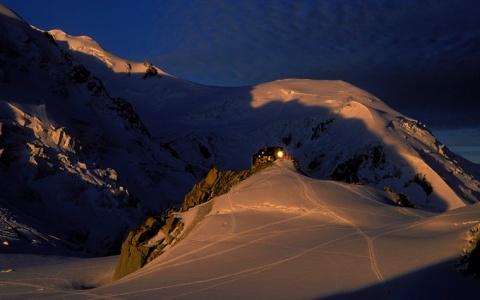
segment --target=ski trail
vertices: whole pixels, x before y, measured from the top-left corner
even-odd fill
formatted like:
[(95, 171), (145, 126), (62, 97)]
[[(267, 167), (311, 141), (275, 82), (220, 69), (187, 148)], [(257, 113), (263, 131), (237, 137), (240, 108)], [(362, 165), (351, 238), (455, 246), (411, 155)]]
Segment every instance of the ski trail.
[[(414, 209), (399, 206), (398, 209), (401, 209), (401, 214), (411, 216), (419, 219), (416, 221), (400, 221), (389, 224), (391, 225), (398, 224), (396, 229), (388, 230), (375, 236), (371, 237), (372, 242), (373, 241), (380, 237), (391, 233), (396, 232), (416, 226), (441, 216), (433, 216), (431, 217), (423, 216), (412, 211)], [(371, 201), (374, 201), (368, 198), (363, 195), (354, 189), (338, 182), (332, 182), (355, 193), (364, 199)], [(376, 198), (371, 192), (365, 189), (369, 194)], [(402, 225), (403, 222), (403, 227)]]
[[(356, 233), (351, 233), (344, 236), (331, 240), (325, 242), (321, 244), (302, 251), (296, 254), (283, 259), (246, 269), (240, 270), (236, 272), (230, 273), (196, 281), (192, 281), (165, 286), (155, 288), (147, 289), (125, 293), (120, 293), (111, 296), (123, 296), (146, 292), (163, 290), (171, 288), (192, 286), (217, 281), (221, 281), (212, 285), (179, 295), (172, 296), (164, 299), (172, 299), (192, 294), (236, 281), (256, 274), (262, 272), (271, 268), (298, 258), (306, 254), (319, 249), (329, 246), (354, 235)], [(228, 280), (223, 281), (224, 279)]]
[(297, 180), (301, 184), (303, 188), (303, 193), (308, 201), (312, 202), (316, 206), (321, 208), (325, 210), (330, 214), (343, 223), (350, 225), (361, 236), (362, 236), (367, 243), (370, 260), (371, 264), (371, 268), (377, 278), (382, 284), (388, 295), (392, 295), (379, 269), (377, 261), (374, 247), (373, 240), (358, 227), (354, 223), (330, 210), (327, 206), (320, 204), (320, 198), (316, 197), (315, 193), (309, 185), (302, 180), (301, 175), (293, 171), (289, 171)]
[[(222, 279), (226, 279), (240, 274), (247, 273), (239, 277), (230, 279), (196, 290), (179, 295), (176, 295), (165, 299), (172, 299), (188, 295), (193, 294), (213, 288), (249, 277), (256, 274), (290, 261), (300, 257), (310, 252), (314, 251), (318, 249), (326, 246), (329, 244), (345, 238), (351, 235), (347, 235), (347, 236), (330, 241), (321, 245), (316, 246), (301, 252), (293, 256), (277, 261), (256, 267), (225, 275), (204, 280), (200, 283), (214, 281)], [(199, 282), (193, 282), (192, 284), (196, 284)]]
[[(160, 258), (166, 259), (162, 264), (161, 268), (169, 268), (178, 266), (190, 263), (199, 260), (211, 257), (227, 252), (232, 251), (250, 244), (264, 240), (270, 238), (269, 234), (263, 233), (263, 229), (270, 227), (274, 227), (279, 224), (286, 223), (306, 216), (303, 214), (297, 216), (275, 222), (270, 223), (247, 230), (243, 231), (239, 233), (225, 238), (220, 240), (211, 242), (201, 247), (197, 247), (193, 250), (188, 252), (184, 252), (183, 254), (169, 259), (168, 255)], [(250, 241), (249, 243), (242, 244), (225, 250), (221, 252), (215, 252), (209, 255), (196, 258), (197, 259), (189, 259), (185, 260), (184, 258), (187, 257), (187, 258), (191, 257), (195, 254), (209, 248), (215, 247), (217, 244), (225, 242), (235, 238), (244, 237), (251, 233), (259, 230), (261, 237)], [(155, 268), (150, 271), (145, 271), (141, 276), (148, 276), (150, 273), (155, 271)]]
[(226, 196), (228, 200), (229, 206), (231, 210), (231, 217), (232, 223), (230, 231), (231, 234), (233, 235), (236, 229), (236, 220), (234, 211), (231, 198), (230, 195), (230, 193), (227, 193)]
[[(379, 198), (378, 196), (374, 194), (366, 188), (362, 189), (362, 192), (369, 194), (372, 198), (367, 197), (363, 194), (358, 191), (355, 187), (358, 187), (356, 186), (351, 186), (337, 182), (331, 182), (337, 185), (341, 188), (347, 189), (352, 192), (356, 194), (360, 197), (368, 201), (384, 203), (383, 199)], [(412, 213), (412, 208), (408, 209), (406, 207), (398, 206), (400, 208), (404, 208), (406, 209), (401, 211), (406, 213), (405, 214), (422, 218), (422, 216), (413, 212)], [(376, 201), (372, 199), (377, 199), (377, 201)]]

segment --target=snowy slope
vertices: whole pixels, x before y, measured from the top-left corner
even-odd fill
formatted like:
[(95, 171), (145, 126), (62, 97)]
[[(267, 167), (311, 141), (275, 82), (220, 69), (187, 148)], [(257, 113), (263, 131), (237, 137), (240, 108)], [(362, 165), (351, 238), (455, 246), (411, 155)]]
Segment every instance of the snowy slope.
[(100, 298), (119, 299), (214, 299), (218, 298), (241, 299), (312, 299), (316, 298), (347, 299), (476, 299), (480, 288), (476, 279), (464, 276), (453, 268), (472, 236), (468, 234), (469, 229), (480, 223), (479, 204), (439, 214), (396, 206), (388, 193), (373, 188), (330, 181), (317, 180), (298, 174), (290, 161), (281, 161), (235, 186), (229, 193), (179, 215), (186, 224), (188, 235), (157, 259), (142, 269), (116, 282), (108, 283), (106, 277), (113, 276), (114, 268), (111, 258), (80, 260), (51, 257), (49, 265), (28, 257), (26, 263), (11, 255), (0, 258), (3, 269), (1, 284), (2, 294), (9, 299), (31, 298), (68, 299)]

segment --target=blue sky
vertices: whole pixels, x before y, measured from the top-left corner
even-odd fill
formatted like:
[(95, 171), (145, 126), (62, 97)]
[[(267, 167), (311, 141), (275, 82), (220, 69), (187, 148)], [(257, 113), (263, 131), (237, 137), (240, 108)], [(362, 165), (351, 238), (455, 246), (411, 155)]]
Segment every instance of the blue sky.
[[(235, 86), (248, 85), (284, 78), (341, 79), (358, 86), (374, 94), (397, 110), (426, 123), (437, 130), (469, 127), (461, 146), (478, 147), (480, 120), (480, 57), (480, 0), (451, 1), (447, 0), (425, 1), (410, 0), (398, 1), (384, 0), (346, 1), (230, 0), (113, 1), (3, 0), (3, 4), (17, 12), (25, 21), (43, 30), (60, 29), (71, 35), (89, 35), (106, 49), (124, 58), (138, 61), (149, 60), (163, 70), (176, 76), (204, 84)], [(452, 139), (457, 145), (458, 138)]]
[(148, 48), (139, 49), (139, 45), (145, 45), (152, 33), (152, 25), (151, 18), (156, 15), (155, 11), (160, 10), (159, 1), (113, 1), (109, 0), (95, 1), (88, 0), (84, 1), (69, 1), (49, 0), (45, 1), (25, 0), (4, 0), (0, 2), (17, 13), (28, 23), (43, 30), (60, 29), (71, 35), (87, 35), (98, 41), (103, 47), (122, 57), (134, 60), (142, 60), (147, 54), (143, 51)]

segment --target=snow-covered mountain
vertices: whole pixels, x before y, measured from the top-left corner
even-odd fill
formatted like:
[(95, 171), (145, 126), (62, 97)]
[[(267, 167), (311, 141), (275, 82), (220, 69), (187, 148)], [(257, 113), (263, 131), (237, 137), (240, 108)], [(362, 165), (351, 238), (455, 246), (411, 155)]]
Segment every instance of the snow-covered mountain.
[[(436, 203), (433, 198), (453, 198), (440, 188), (443, 184), (437, 180), (445, 182), (460, 181), (464, 183), (464, 187), (450, 186), (462, 197), (474, 202), (478, 200), (478, 187), (471, 176), (465, 176), (463, 168), (468, 168), (469, 175), (475, 175), (475, 166), (452, 153), (428, 131), (427, 126), (392, 109), (374, 96), (347, 83), (339, 81), (298, 80), (292, 79), (280, 80), (251, 87), (240, 87), (230, 88), (203, 86), (175, 79), (164, 73), (162, 79), (157, 81), (132, 79), (124, 74), (126, 62), (136, 70), (144, 72), (144, 65), (124, 61), (107, 52), (86, 37), (71, 37), (57, 30), (49, 32), (59, 41), (65, 41), (68, 49), (90, 55), (81, 56), (80, 60), (102, 78), (104, 84), (112, 95), (125, 97), (133, 106), (154, 138), (173, 151), (202, 175), (213, 165), (225, 168), (244, 169), (249, 167), (249, 155), (259, 148), (270, 145), (282, 145), (299, 160), (304, 170), (315, 178), (328, 179), (351, 164), (350, 182), (353, 176), (359, 181), (382, 188), (386, 183), (413, 195), (417, 203), (427, 209), (444, 210), (453, 207)], [(411, 183), (416, 174), (424, 174), (428, 180), (435, 180), (433, 196), (428, 198), (423, 195)]]
[[(128, 102), (124, 98), (110, 96), (99, 78), (89, 71), (69, 52), (62, 51), (53, 38), (46, 33), (32, 28), (2, 6), (1, 23), (2, 32), (1, 61), (1, 106), (0, 164), (2, 220), (2, 236), (12, 242), (3, 251), (17, 251), (16, 244), (22, 241), (28, 244), (35, 242), (52, 245), (73, 242), (70, 246), (102, 254), (117, 250), (124, 233), (143, 220), (145, 214), (160, 211), (183, 197), (185, 185), (195, 182), (184, 170), (184, 165), (156, 142), (150, 138), (149, 133)], [(28, 227), (36, 228), (41, 234), (23, 230)]]
[(55, 245), (65, 243), (99, 254), (105, 254), (115, 250), (127, 230), (142, 222), (146, 215), (158, 213), (170, 206), (178, 205), (187, 191), (214, 166), (223, 169), (249, 169), (251, 155), (263, 146), (280, 145), (299, 161), (304, 171), (315, 179), (331, 179), (368, 185), (382, 189), (387, 185), (395, 192), (407, 194), (413, 203), (427, 211), (446, 211), (477, 202), (480, 194), (478, 178), (479, 168), (451, 152), (429, 132), (426, 126), (392, 109), (376, 97), (345, 82), (288, 79), (247, 87), (234, 88), (203, 86), (174, 77), (149, 64), (127, 61), (110, 53), (87, 36), (73, 37), (59, 30), (47, 32), (31, 27), (9, 10), (2, 6), (1, 89), (1, 134), (0, 138), (2, 191), (2, 236), (10, 246), (2, 251), (15, 251), (17, 242)]
[[(198, 85), (172, 76), (147, 63), (128, 61), (108, 52), (89, 37), (73, 37), (59, 30), (46, 32), (32, 27), (6, 8), (0, 5), (0, 188), (0, 294), (8, 298), (216, 298), (227, 295), (231, 298), (424, 298), (429, 297), (474, 299), (480, 290), (475, 279), (461, 275), (453, 266), (463, 268), (461, 256), (470, 251), (478, 239), (480, 184), (480, 167), (456, 155), (434, 137), (425, 125), (391, 108), (375, 96), (343, 81), (284, 79), (254, 86), (230, 88)], [(281, 160), (237, 185), (228, 193), (178, 215), (186, 227), (174, 246), (141, 270), (112, 283), (117, 256), (91, 259), (71, 257), (87, 252), (102, 255), (117, 252), (126, 233), (144, 222), (147, 216), (162, 213), (167, 207), (178, 206), (192, 186), (212, 168), (241, 170), (250, 168), (250, 156), (260, 148), (275, 145), (282, 146), (308, 176), (300, 175), (288, 160)], [(396, 193), (405, 193), (419, 209), (398, 206), (391, 194), (383, 190), (385, 186)]]

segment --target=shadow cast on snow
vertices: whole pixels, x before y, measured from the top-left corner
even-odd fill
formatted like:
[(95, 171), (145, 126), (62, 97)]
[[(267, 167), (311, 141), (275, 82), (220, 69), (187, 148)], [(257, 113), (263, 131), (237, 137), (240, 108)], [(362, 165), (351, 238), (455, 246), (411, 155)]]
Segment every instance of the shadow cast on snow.
[(471, 300), (478, 299), (480, 292), (480, 282), (478, 278), (462, 274), (454, 269), (455, 260), (448, 260), (402, 275), (398, 277), (389, 279), (385, 282), (351, 291), (346, 292), (342, 292), (328, 296), (316, 298), (318, 299), (329, 300), (374, 299), (396, 299), (400, 300), (443, 299), (460, 299)]

